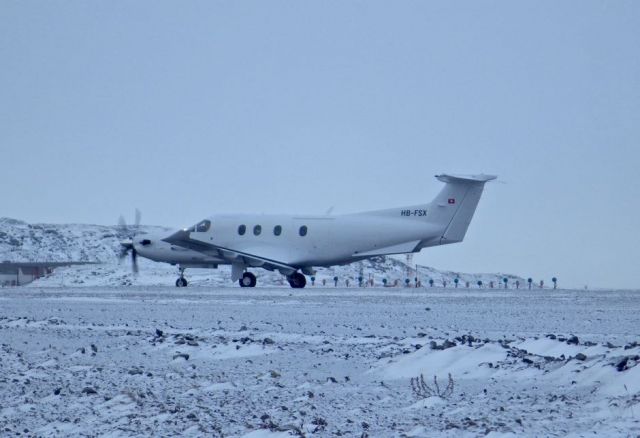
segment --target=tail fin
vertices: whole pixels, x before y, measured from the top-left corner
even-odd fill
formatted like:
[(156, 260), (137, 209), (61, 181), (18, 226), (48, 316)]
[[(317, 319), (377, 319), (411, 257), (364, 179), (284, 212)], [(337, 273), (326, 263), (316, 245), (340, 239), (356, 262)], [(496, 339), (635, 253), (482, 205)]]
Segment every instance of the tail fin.
[(484, 175), (462, 176), (443, 174), (435, 177), (446, 184), (429, 206), (429, 221), (442, 226), (443, 231), (439, 242), (431, 241), (429, 245), (424, 246), (438, 245), (461, 242), (464, 238), (481, 196), (485, 183), (497, 177), (492, 175)]

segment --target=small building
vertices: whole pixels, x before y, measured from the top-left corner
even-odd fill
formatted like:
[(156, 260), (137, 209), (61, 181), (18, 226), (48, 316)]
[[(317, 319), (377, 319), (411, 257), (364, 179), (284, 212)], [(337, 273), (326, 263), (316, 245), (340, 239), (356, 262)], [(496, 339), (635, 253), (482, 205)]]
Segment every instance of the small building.
[(0, 286), (19, 286), (28, 284), (37, 279), (52, 273), (54, 268), (67, 266), (87, 264), (93, 264), (90, 262), (13, 262), (5, 261), (0, 264)]

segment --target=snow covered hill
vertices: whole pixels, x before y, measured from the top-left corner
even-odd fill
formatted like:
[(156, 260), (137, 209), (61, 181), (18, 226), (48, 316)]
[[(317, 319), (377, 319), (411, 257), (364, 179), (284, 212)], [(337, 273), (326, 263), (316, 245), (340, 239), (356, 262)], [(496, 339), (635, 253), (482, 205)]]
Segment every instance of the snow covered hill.
[[(177, 277), (176, 267), (139, 258), (140, 272), (136, 277), (132, 274), (128, 260), (120, 264), (117, 257), (120, 249), (119, 242), (127, 237), (127, 232), (117, 226), (109, 226), (82, 224), (32, 224), (9, 218), (0, 218), (0, 261), (74, 261), (97, 262), (98, 264), (60, 268), (48, 277), (37, 280), (33, 285), (40, 286), (82, 285), (87, 286), (132, 285), (172, 285)], [(338, 286), (357, 286), (359, 277), (363, 277), (365, 283), (371, 279), (374, 286), (391, 285), (404, 286), (405, 278), (410, 278), (412, 286), (415, 278), (419, 279), (424, 287), (429, 287), (429, 280), (433, 280), (433, 286), (454, 287), (454, 279), (459, 279), (458, 287), (476, 287), (479, 280), (486, 288), (493, 282), (495, 288), (501, 287), (503, 278), (507, 278), (511, 287), (518, 281), (523, 288), (525, 279), (509, 274), (473, 274), (449, 271), (442, 271), (429, 267), (420, 267), (417, 274), (414, 269), (408, 270), (403, 257), (377, 257), (360, 263), (324, 269), (320, 267), (315, 277), (315, 286), (335, 287), (334, 278), (338, 277)], [(218, 270), (200, 269), (187, 270), (186, 275), (192, 285), (228, 286), (232, 285), (229, 268), (224, 266)], [(289, 285), (281, 274), (258, 270), (259, 286)], [(169, 231), (167, 227), (142, 225), (138, 232), (148, 232)]]

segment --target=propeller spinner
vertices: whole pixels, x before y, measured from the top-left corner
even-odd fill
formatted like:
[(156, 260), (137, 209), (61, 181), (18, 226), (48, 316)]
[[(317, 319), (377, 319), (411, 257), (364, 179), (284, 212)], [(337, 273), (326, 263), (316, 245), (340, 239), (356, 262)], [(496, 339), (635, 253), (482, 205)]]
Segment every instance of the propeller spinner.
[(131, 260), (132, 270), (134, 274), (138, 274), (139, 270), (137, 262), (137, 252), (135, 248), (134, 241), (135, 235), (137, 234), (141, 218), (141, 212), (137, 209), (135, 211), (135, 219), (134, 226), (132, 227), (127, 226), (125, 219), (122, 215), (119, 217), (118, 224), (121, 234), (128, 236), (128, 237), (120, 242), (121, 248), (119, 255), (120, 263), (130, 252), (131, 256)]

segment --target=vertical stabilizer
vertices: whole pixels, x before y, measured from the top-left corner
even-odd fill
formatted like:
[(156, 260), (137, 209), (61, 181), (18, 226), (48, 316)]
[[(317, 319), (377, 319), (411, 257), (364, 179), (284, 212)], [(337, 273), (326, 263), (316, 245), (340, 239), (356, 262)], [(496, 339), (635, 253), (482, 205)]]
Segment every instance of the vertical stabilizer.
[(496, 176), (488, 175), (460, 176), (443, 174), (435, 176), (446, 185), (430, 205), (429, 221), (441, 225), (443, 231), (439, 242), (434, 242), (430, 244), (444, 244), (460, 242), (464, 239), (466, 232), (471, 221), (483, 191), (484, 185), (488, 181), (496, 179)]

